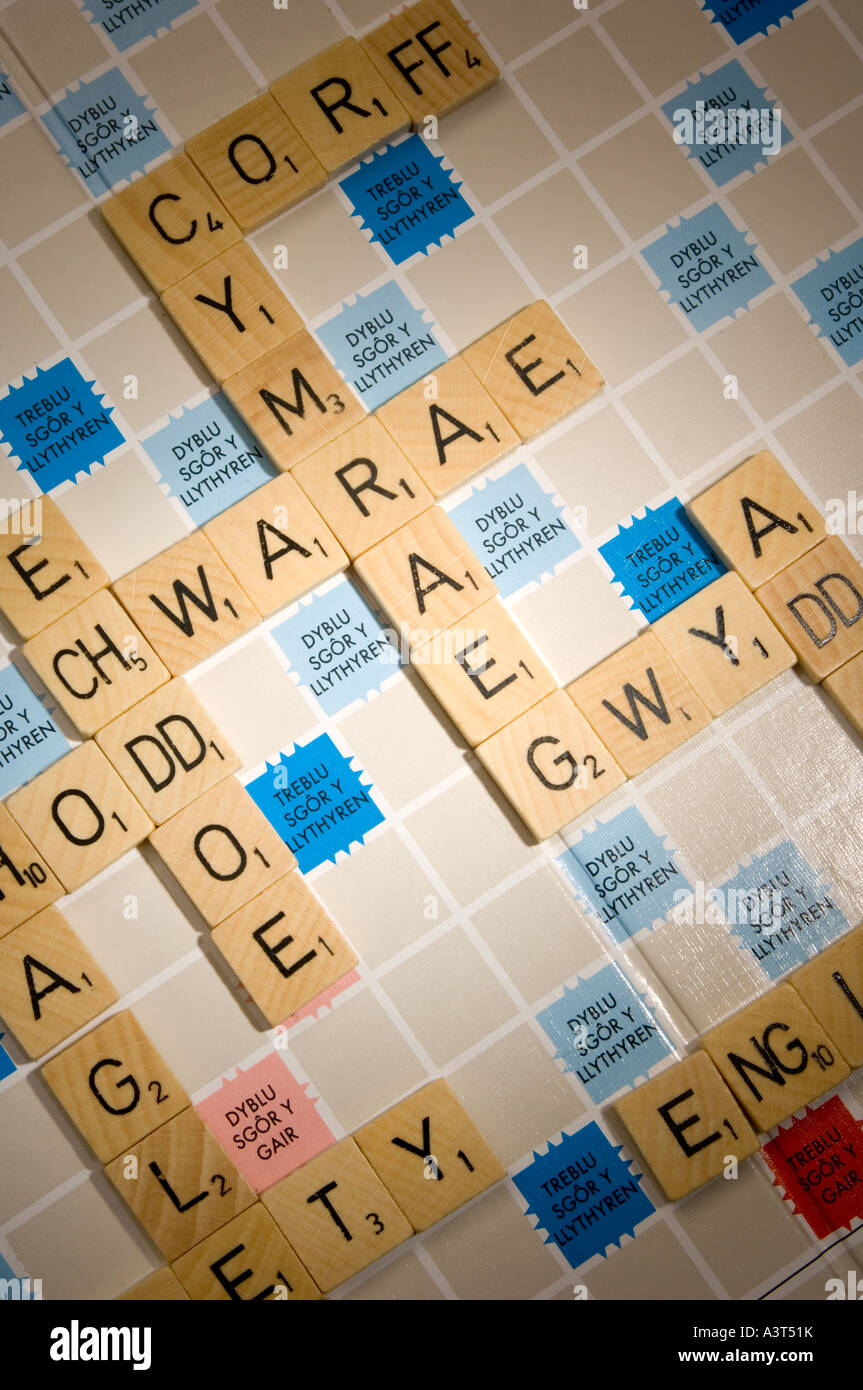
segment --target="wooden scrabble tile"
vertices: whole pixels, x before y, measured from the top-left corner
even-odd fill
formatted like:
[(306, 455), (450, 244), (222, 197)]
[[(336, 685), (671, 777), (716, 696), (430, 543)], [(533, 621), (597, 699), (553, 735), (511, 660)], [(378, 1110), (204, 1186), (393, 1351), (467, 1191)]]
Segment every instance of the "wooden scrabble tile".
[(375, 414), (412, 464), (434, 496), (439, 498), (519, 445), (519, 435), (461, 356), (451, 359), (432, 373), (378, 408)]
[(713, 716), (718, 716), (795, 664), (796, 656), (737, 573), (729, 572), (703, 589), (653, 624), (652, 631)]
[(845, 1079), (851, 1072), (838, 1048), (790, 984), (780, 984), (704, 1036), (701, 1042), (759, 1133), (767, 1131)]
[(333, 534), (290, 474), (285, 473), (226, 510), (204, 528), (207, 537), (258, 612), (267, 617), (347, 567), (349, 559)]
[(120, 1011), (42, 1066), (41, 1075), (103, 1164), (110, 1161), (189, 1106), (189, 1098), (130, 1011)]
[(420, 0), (371, 31), (363, 40), (363, 46), (404, 105), (415, 124), (420, 124), (427, 115), (443, 116), (493, 86), (499, 78), (498, 69), (450, 0)]
[(443, 629), (465, 617), (476, 608), (497, 594), (497, 586), (447, 514), (439, 507), (434, 506), (364, 553), (356, 563), (355, 571), (394, 624), (398, 624), (411, 645), (421, 644)]
[(96, 741), (156, 826), (165, 822), (218, 782), (241, 767), (241, 758), (224, 737), (184, 679), (177, 678), (100, 731)]
[(579, 711), (596, 731), (629, 778), (634, 777), (706, 727), (711, 720), (707, 708), (675, 665), (653, 632), (647, 631), (565, 688)]
[(351, 1137), (347, 1137), (263, 1193), (263, 1203), (295, 1249), (317, 1284), (326, 1294), (414, 1234), (410, 1224)]
[(748, 586), (754, 589), (772, 578), (824, 538), (826, 533), (824, 519), (771, 452), (764, 450), (749, 459), (687, 505), (687, 511), (725, 562), (737, 571)]
[(564, 691), (557, 690), (476, 748), (477, 755), (538, 842), (546, 839), (623, 784), (627, 779), (607, 749)]
[(0, 939), (14, 928), (52, 903), (63, 894), (63, 888), (33, 844), (14, 820), (5, 805), (0, 804)]
[(178, 154), (101, 204), (102, 215), (115, 236), (155, 290), (160, 293), (242, 239), (240, 228), (186, 154)]
[(493, 598), (470, 613), (462, 623), (446, 630), (411, 652), (411, 662), (471, 746), (479, 744), (521, 715), (555, 689), (555, 680), (500, 601)]
[(297, 866), (293, 855), (240, 782), (231, 777), (222, 781), (153, 832), (150, 841), (209, 925), (216, 926)]
[(207, 128), (186, 143), (186, 152), (220, 198), (243, 232), (247, 233), (296, 204), (326, 183), (326, 173), (271, 94), (264, 93)]
[(419, 476), (376, 418), (370, 417), (293, 467), (292, 475), (328, 524), (349, 556), (354, 559), (428, 508), (434, 500)]
[(831, 535), (757, 591), (756, 597), (798, 655), (801, 665), (813, 681), (821, 681), (863, 651), (863, 568), (839, 538)]
[(181, 675), (258, 624), (260, 617), (203, 533), (198, 530), (113, 584), (114, 593), (173, 675)]
[(271, 85), (271, 92), (312, 152), (331, 176), (369, 150), (407, 128), (409, 120), (406, 110), (356, 39), (346, 38), (294, 69)]
[(195, 1110), (190, 1107), (127, 1149), (105, 1168), (108, 1177), (167, 1260), (175, 1260), (256, 1202), (255, 1194), (235, 1168)]
[(463, 357), (518, 432), (523, 441), (529, 440), (597, 394), (605, 384), (597, 369), (546, 301), (540, 300), (524, 309), (464, 351)]
[(311, 334), (302, 330), (226, 381), (224, 387), (226, 393), (280, 469), (286, 470), (363, 419), (366, 411)]
[(117, 991), (57, 908), (48, 907), (0, 941), (0, 1016), (30, 1057), (40, 1057), (92, 1020), (117, 1000)]
[(359, 958), (298, 872), (289, 873), (214, 929), (212, 940), (227, 960), (271, 1025), (282, 1023), (352, 969)]
[(192, 1301), (252, 1301), (256, 1300), (311, 1301), (320, 1299), (320, 1292), (294, 1251), (261, 1203), (258, 1202), (176, 1261), (171, 1268)]
[(188, 1301), (188, 1296), (171, 1270), (166, 1265), (152, 1274), (125, 1292), (117, 1296), (116, 1301), (130, 1301), (137, 1302)]
[(9, 798), (5, 804), (16, 822), (35, 845), (67, 893), (74, 890), (143, 841), (154, 825), (97, 745), (90, 739), (57, 761)]
[(860, 653), (824, 680), (823, 688), (837, 704), (846, 718), (859, 733), (863, 736), (863, 653)]
[(840, 1050), (846, 1062), (853, 1068), (863, 1066), (863, 926), (858, 926), (790, 975), (789, 982)]
[(171, 679), (168, 670), (118, 601), (108, 590), (101, 590), (24, 644), (22, 652), (49, 691), (85, 737), (93, 734)]
[(674, 1202), (723, 1173), (727, 1157), (743, 1160), (759, 1151), (758, 1137), (707, 1052), (698, 1050), (617, 1101), (613, 1107), (632, 1137), (668, 1199)]
[(358, 1131), (354, 1137), (361, 1150), (417, 1232), (425, 1230), (506, 1176), (506, 1172), (443, 1079), (427, 1085)]
[(220, 382), (246, 368), (304, 326), (301, 317), (249, 245), (242, 243), (229, 249), (170, 288), (162, 297), (162, 303), (212, 375)]
[[(109, 578), (51, 498), (43, 496), (25, 503), (7, 519), (0, 540), (0, 609), (25, 639), (31, 637), (67, 613), (108, 584)], [(38, 427), (38, 411), (34, 410), (33, 424)]]

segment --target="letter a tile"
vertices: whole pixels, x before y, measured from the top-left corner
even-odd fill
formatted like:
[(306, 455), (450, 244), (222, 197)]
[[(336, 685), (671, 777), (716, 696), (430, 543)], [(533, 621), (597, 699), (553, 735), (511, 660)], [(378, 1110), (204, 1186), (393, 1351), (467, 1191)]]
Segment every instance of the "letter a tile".
[(49, 906), (0, 941), (0, 1015), (31, 1058), (41, 1057), (117, 1001), (117, 991), (59, 911)]
[(824, 539), (826, 532), (823, 518), (771, 452), (764, 450), (750, 458), (688, 504), (688, 512), (726, 563), (736, 571), (752, 590), (767, 582)]

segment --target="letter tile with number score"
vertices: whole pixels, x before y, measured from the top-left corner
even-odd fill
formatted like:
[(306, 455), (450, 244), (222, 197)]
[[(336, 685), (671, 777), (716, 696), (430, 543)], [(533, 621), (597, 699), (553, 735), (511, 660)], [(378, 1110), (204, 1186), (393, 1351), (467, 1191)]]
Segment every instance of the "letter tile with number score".
[(798, 655), (802, 667), (814, 682), (821, 681), (863, 651), (863, 568), (839, 538), (831, 535), (757, 591), (756, 597)]
[(111, 231), (158, 294), (242, 239), (242, 232), (212, 189), (185, 154), (178, 154), (103, 203), (100, 210)]
[(320, 1291), (293, 1249), (261, 1203), (259, 1201), (173, 1263), (171, 1268), (192, 1301), (312, 1301), (320, 1299)]
[(257, 1198), (194, 1109), (190, 1107), (127, 1149), (106, 1167), (106, 1174), (167, 1260), (176, 1259), (253, 1204)]
[(164, 1266), (117, 1297), (116, 1301), (147, 1302), (188, 1301), (188, 1296), (174, 1273), (168, 1267)]
[(23, 654), (53, 696), (83, 735), (90, 736), (170, 680), (169, 672), (116, 598), (107, 590), (102, 590), (24, 644)]
[(227, 960), (271, 1025), (282, 1023), (356, 966), (359, 958), (297, 871), (284, 877), (214, 929), (213, 942)]
[(652, 624), (652, 630), (675, 664), (715, 718), (795, 664), (797, 657), (738, 574), (728, 572)]
[(184, 679), (177, 677), (99, 732), (96, 741), (143, 808), (157, 826), (164, 823), (210, 788), (241, 767), (241, 759), (224, 737)]
[(43, 1065), (41, 1075), (100, 1160), (106, 1164), (190, 1105), (189, 1098), (132, 1013), (124, 1009)]
[(314, 155), (329, 175), (336, 173), (374, 147), (406, 129), (410, 123), (407, 112), (356, 38), (345, 38), (271, 84), (271, 92)]
[(838, 1047), (790, 984), (780, 984), (704, 1036), (701, 1042), (758, 1132), (766, 1132), (846, 1078), (851, 1072)]
[(267, 617), (348, 567), (348, 557), (327, 525), (290, 474), (285, 473), (226, 510), (204, 528), (207, 537), (259, 613)]
[(95, 742), (89, 740), (67, 754), (6, 800), (10, 814), (44, 857), (45, 861), (67, 892), (71, 892), (142, 842), (150, 833), (154, 825)]
[(221, 383), (250, 365), (304, 327), (302, 318), (248, 244), (239, 243), (173, 286), (162, 297), (162, 303), (212, 375)]
[(63, 888), (38, 851), (4, 805), (0, 804), (0, 940), (13, 929), (51, 904), (63, 895)]
[(426, 1086), (359, 1130), (354, 1138), (368, 1160), (417, 1232), (425, 1230), (506, 1176), (505, 1170), (443, 1079)]
[(556, 691), (477, 747), (476, 754), (538, 842), (548, 838), (624, 783), (627, 778), (607, 749), (564, 691)]
[(629, 777), (636, 776), (710, 724), (709, 711), (671, 659), (653, 632), (647, 631), (568, 686), (566, 692)]
[(863, 736), (863, 653), (862, 652), (838, 669), (823, 682), (823, 687), (840, 709), (846, 718), (859, 734)]
[(109, 577), (55, 503), (48, 495), (24, 503), (7, 520), (7, 529), (0, 537), (0, 609), (25, 639), (33, 636), (75, 608), (109, 583)]
[(758, 1137), (707, 1052), (698, 1051), (666, 1069), (615, 1103), (614, 1109), (628, 1131), (669, 1201), (676, 1201), (721, 1174), (729, 1157), (741, 1160), (759, 1152)]
[(376, 418), (370, 417), (295, 466), (291, 474), (332, 530), (351, 559), (355, 559), (431, 506), (433, 498), (419, 476)]
[(825, 523), (817, 510), (771, 452), (764, 450), (750, 458), (687, 505), (687, 511), (708, 539), (718, 555), (753, 589), (771, 579), (821, 541), (826, 535)]
[(0, 942), (0, 1016), (31, 1058), (41, 1057), (117, 1001), (118, 992), (57, 908), (48, 907), (14, 930)]
[(432, 507), (366, 552), (357, 561), (354, 570), (395, 625), (407, 634), (410, 644), (423, 643), (436, 633), (465, 617), (476, 608), (497, 595), (497, 586), (447, 514), (439, 507)]
[(839, 1048), (845, 1060), (853, 1068), (863, 1066), (863, 924), (824, 950), (790, 976), (788, 981)]
[(247, 233), (301, 201), (326, 183), (326, 173), (273, 97), (264, 93), (210, 126), (186, 143), (186, 152), (222, 201), (243, 232)]
[(258, 624), (260, 617), (205, 535), (198, 530), (113, 584), (114, 593), (173, 675), (181, 675)]
[(371, 31), (363, 40), (363, 46), (405, 106), (414, 123), (418, 125), (429, 115), (442, 116), (491, 88), (499, 78), (498, 69), (450, 0), (419, 0)]
[(149, 840), (210, 927), (220, 923), (297, 866), (294, 856), (240, 782), (229, 776), (154, 831)]
[(379, 407), (374, 413), (412, 464), (435, 498), (440, 497), (518, 446), (520, 439), (514, 428), (462, 357), (454, 357), (423, 379)]
[(499, 599), (492, 599), (467, 615), (461, 623), (445, 630), (411, 652), (411, 663), (471, 746), (477, 746), (521, 715), (557, 688), (554, 678)]
[(366, 411), (312, 335), (303, 329), (224, 382), (224, 390), (237, 410), (247, 422), (278, 468), (287, 471), (300, 461), (365, 418)]
[(513, 425), (523, 441), (528, 441), (596, 395), (605, 384), (601, 374), (546, 301), (540, 300), (521, 311), (465, 350), (462, 356)]
[(351, 1136), (337, 1143), (262, 1194), (263, 1203), (292, 1245), (322, 1291), (327, 1293), (412, 1236), (412, 1227)]

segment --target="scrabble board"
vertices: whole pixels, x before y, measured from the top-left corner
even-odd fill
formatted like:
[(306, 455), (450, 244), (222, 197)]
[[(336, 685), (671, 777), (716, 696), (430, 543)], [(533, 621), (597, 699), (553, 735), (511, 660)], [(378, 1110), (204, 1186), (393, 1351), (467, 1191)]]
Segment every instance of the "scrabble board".
[(0, 1284), (6, 1298), (119, 1300), (826, 1300), (863, 1286), (863, 195), (863, 17), (857, 0), (427, 0), (393, 11), (372, 0), (0, 0)]

